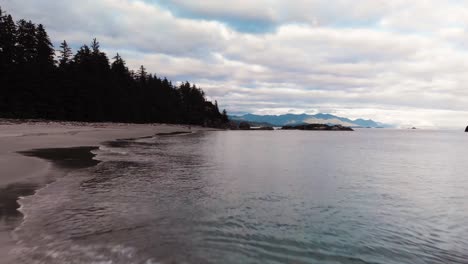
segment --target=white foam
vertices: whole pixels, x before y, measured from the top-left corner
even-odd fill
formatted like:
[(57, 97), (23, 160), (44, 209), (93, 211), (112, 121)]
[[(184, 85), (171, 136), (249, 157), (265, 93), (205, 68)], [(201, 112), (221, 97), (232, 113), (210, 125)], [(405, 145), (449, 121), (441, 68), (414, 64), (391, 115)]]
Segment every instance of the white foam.
[[(120, 148), (107, 147), (102, 145), (99, 146), (99, 151), (105, 152), (118, 154), (122, 155), (126, 155), (130, 154), (128, 152), (123, 150)], [(93, 154), (99, 155), (101, 153), (92, 151)]]

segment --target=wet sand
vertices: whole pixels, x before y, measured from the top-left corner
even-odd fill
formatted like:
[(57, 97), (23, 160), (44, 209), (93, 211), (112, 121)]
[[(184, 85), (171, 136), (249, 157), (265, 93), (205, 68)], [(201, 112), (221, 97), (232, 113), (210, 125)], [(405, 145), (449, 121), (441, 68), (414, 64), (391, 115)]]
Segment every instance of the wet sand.
[[(54, 122), (35, 122), (21, 123), (0, 120), (0, 251), (0, 263), (11, 263), (11, 252), (15, 244), (10, 232), (22, 221), (22, 214), (17, 210), (19, 206), (17, 202), (19, 197), (31, 195), (39, 188), (68, 171), (96, 165), (99, 161), (93, 159), (94, 155), (90, 151), (98, 147), (103, 142), (126, 138), (135, 138), (151, 136), (158, 134), (170, 134), (191, 132), (187, 126), (156, 124), (143, 125), (135, 124)], [(204, 128), (192, 126), (191, 131), (205, 130)]]

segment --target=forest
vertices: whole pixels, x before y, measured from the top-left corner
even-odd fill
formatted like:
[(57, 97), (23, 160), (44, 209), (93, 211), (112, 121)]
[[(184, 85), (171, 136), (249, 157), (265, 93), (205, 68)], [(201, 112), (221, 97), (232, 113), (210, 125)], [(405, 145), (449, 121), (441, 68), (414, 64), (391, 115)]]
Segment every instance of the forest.
[(111, 59), (101, 50), (100, 43), (95, 39), (88, 45), (83, 45), (74, 53), (65, 40), (55, 49), (43, 25), (22, 19), (15, 22), (12, 16), (2, 11), (0, 6), (0, 117), (5, 118), (58, 120), (95, 122), (160, 123), (171, 123), (201, 125), (213, 127), (223, 127), (229, 122), (226, 111), (219, 111), (217, 102), (213, 103), (207, 100), (202, 89), (188, 82), (175, 85), (169, 80), (150, 73), (142, 66), (136, 71), (129, 70), (123, 58), (118, 53)]

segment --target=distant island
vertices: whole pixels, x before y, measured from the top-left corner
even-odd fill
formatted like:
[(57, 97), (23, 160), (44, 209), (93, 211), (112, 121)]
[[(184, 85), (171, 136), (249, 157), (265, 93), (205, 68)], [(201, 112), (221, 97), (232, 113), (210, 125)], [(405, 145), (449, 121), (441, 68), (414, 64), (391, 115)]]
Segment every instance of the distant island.
[(338, 125), (350, 127), (377, 128), (388, 128), (393, 126), (391, 125), (382, 123), (371, 120), (359, 119), (353, 120), (329, 114), (320, 113), (320, 114), (311, 115), (305, 114), (295, 114), (273, 115), (257, 115), (253, 114), (237, 115), (232, 115), (228, 118), (234, 122), (240, 123), (241, 122), (248, 122), (253, 125), (257, 124), (259, 126), (271, 126), (275, 127), (290, 126), (308, 124), (317, 124)]
[(142, 65), (136, 72), (128, 69), (124, 60), (118, 53), (111, 59), (101, 50), (100, 43), (95, 39), (88, 45), (82, 45), (74, 55), (66, 40), (61, 43), (60, 48), (56, 51), (43, 25), (22, 19), (15, 23), (11, 15), (5, 13), (0, 9), (0, 84), (0, 118), (35, 119), (60, 120), (65, 121), (147, 123), (168, 123), (189, 124), (216, 127), (227, 127), (228, 119), (226, 111), (219, 112), (217, 102), (213, 103), (207, 100), (203, 91), (195, 85), (185, 81), (177, 86), (167, 79), (148, 72)]
[(254, 124), (247, 122), (243, 122), (237, 123), (233, 121), (231, 121), (230, 124), (230, 129), (233, 130), (274, 130), (274, 128), (270, 126), (258, 126), (255, 124)]
[[(285, 126), (281, 127), (281, 130), (305, 130), (326, 131), (354, 131), (352, 128), (340, 125), (315, 124), (302, 124), (304, 125), (289, 126)], [(247, 122), (239, 122), (241, 123), (236, 126), (235, 126), (230, 129), (237, 130), (274, 130), (274, 128), (270, 126), (259, 126), (257, 127), (251, 126), (251, 124)]]
[(340, 125), (336, 125), (316, 124), (305, 124), (307, 125), (288, 126), (284, 126), (280, 129), (285, 130), (306, 130), (325, 131), (355, 131), (351, 128)]

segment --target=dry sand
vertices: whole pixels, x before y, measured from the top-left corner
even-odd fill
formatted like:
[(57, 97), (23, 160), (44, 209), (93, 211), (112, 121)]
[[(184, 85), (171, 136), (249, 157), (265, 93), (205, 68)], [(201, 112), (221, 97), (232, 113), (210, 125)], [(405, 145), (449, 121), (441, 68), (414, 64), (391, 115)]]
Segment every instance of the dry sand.
[[(85, 146), (98, 146), (101, 142), (127, 138), (135, 138), (155, 135), (160, 133), (189, 132), (189, 127), (180, 125), (146, 124), (88, 123), (66, 122), (22, 122), (7, 120), (0, 120), (0, 257), (0, 263), (9, 263), (8, 254), (15, 244), (10, 236), (15, 224), (8, 223), (8, 214), (14, 214), (16, 208), (11, 208), (12, 198), (8, 191), (16, 185), (35, 182), (53, 172), (50, 163), (42, 159), (23, 155), (17, 152), (46, 148), (61, 148)], [(207, 130), (200, 127), (191, 127), (191, 131)]]

